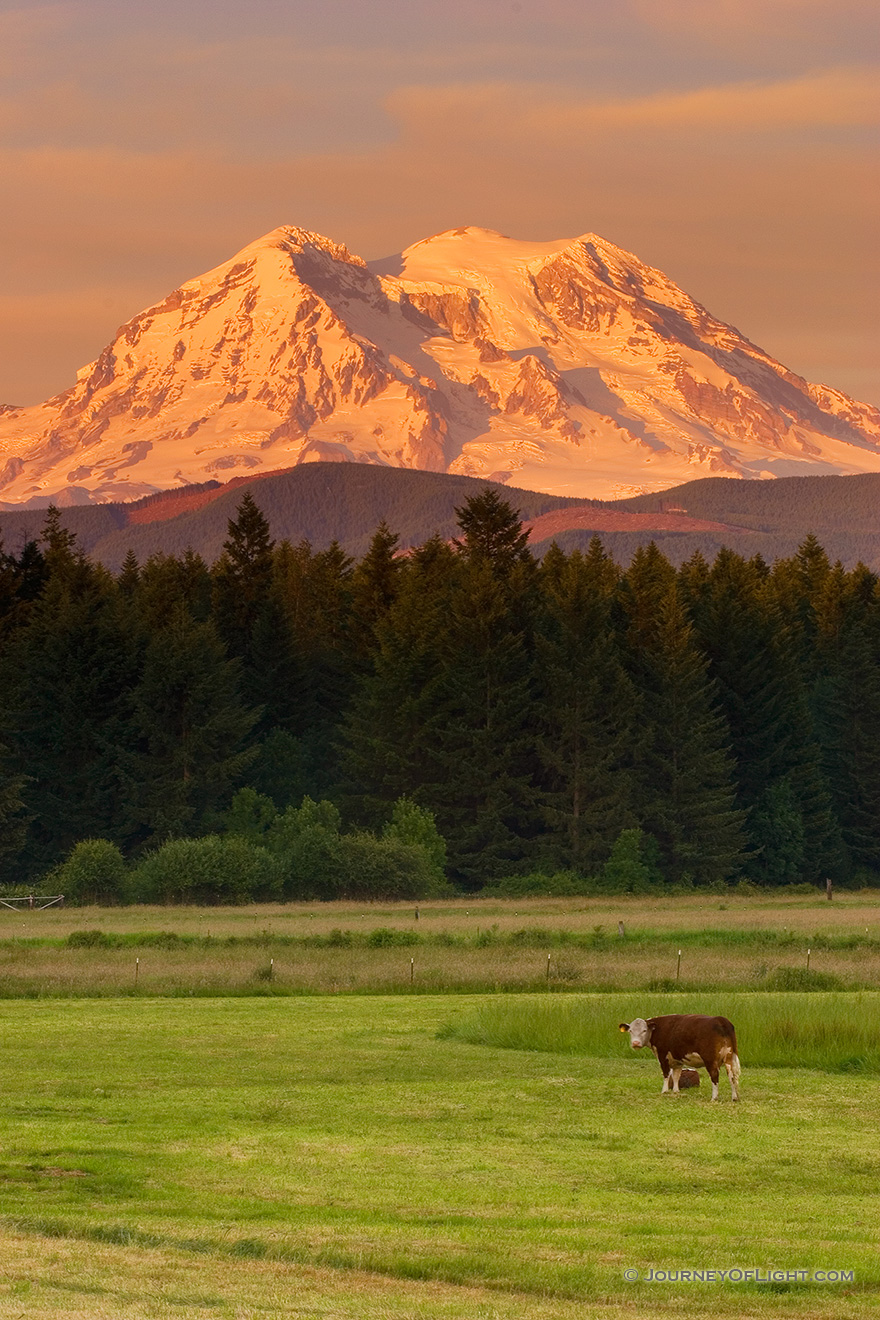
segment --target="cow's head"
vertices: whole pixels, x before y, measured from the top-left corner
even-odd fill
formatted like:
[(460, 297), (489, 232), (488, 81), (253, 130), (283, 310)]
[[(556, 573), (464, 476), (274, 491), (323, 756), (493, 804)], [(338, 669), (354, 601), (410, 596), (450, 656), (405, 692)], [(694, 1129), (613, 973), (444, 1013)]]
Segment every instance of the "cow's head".
[(631, 1041), (631, 1048), (636, 1049), (641, 1048), (648, 1044), (650, 1032), (646, 1019), (636, 1018), (630, 1024), (622, 1023), (618, 1025), (621, 1032), (629, 1032)]

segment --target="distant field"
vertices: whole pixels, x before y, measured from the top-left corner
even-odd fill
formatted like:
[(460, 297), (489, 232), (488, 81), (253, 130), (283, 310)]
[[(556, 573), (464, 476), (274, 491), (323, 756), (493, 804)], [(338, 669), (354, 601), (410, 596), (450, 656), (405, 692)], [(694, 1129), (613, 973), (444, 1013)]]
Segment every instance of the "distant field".
[(322, 993), (419, 993), (493, 991), (671, 990), (880, 989), (880, 892), (868, 891), (835, 897), (801, 896), (491, 900), (446, 900), (415, 905), (298, 904), (219, 908), (76, 908), (15, 912), (0, 908), (0, 997), (160, 995), (276, 995)]
[[(0, 1130), (0, 1316), (39, 1320), (321, 1317), (326, 1320), (621, 1320), (634, 1317), (858, 1318), (880, 1313), (880, 1259), (873, 1202), (880, 1165), (876, 1079), (803, 1067), (744, 1067), (741, 1103), (710, 1103), (706, 1084), (679, 1097), (660, 1097), (657, 1061), (633, 1054), (617, 1031), (620, 998), (427, 996), (32, 1001), (0, 1004), (5, 1060)], [(605, 1035), (584, 1055), (470, 1043), (455, 1035), (494, 1004), (527, 1018), (542, 1001), (588, 1021)], [(743, 1060), (759, 1051), (774, 996), (747, 995), (717, 1001), (740, 1023)], [(764, 1280), (646, 1282), (648, 1271), (760, 1270)], [(845, 996), (859, 1017), (876, 1022), (880, 995)], [(789, 996), (819, 1013), (828, 998), (832, 1023), (840, 1008), (832, 996)], [(853, 1277), (817, 1283), (819, 1269)]]

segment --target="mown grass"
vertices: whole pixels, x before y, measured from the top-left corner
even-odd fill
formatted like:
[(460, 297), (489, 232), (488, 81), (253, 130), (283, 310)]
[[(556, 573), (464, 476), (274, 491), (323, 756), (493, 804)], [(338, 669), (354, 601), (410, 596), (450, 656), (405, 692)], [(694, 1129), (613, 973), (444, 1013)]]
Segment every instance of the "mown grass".
[(616, 1029), (618, 1024), (639, 1017), (679, 1012), (722, 1014), (734, 1022), (742, 1068), (808, 1068), (831, 1072), (880, 1074), (880, 993), (862, 992), (853, 994), (801, 993), (724, 994), (723, 998), (698, 994), (497, 997), (483, 1001), (468, 1014), (451, 1019), (441, 1028), (440, 1037), (494, 1047), (611, 1059), (629, 1051), (629, 1040)]
[[(847, 1318), (880, 1312), (880, 1252), (869, 1198), (880, 1170), (874, 1078), (745, 1064), (747, 1037), (769, 1009), (762, 995), (743, 1035), (742, 1103), (709, 1105), (705, 1087), (677, 1098), (659, 1096), (658, 1074), (618, 1036), (619, 1002), (596, 1004), (610, 1043), (607, 1056), (490, 1048), (438, 1032), (451, 1013), (449, 999), (424, 996), (269, 999), (50, 1001), (0, 1005), (6, 1063), (0, 1125), (0, 1314), (11, 1318), (316, 1316), (508, 1320), (652, 1316)], [(623, 1270), (733, 1267), (853, 1270), (852, 1283), (655, 1284), (624, 1279)], [(486, 1006), (478, 997), (454, 1001), (464, 1020)], [(535, 996), (504, 1001), (528, 1014), (540, 1003)], [(576, 1009), (578, 1000), (559, 998), (548, 1007)], [(730, 1015), (747, 1023), (744, 998)]]

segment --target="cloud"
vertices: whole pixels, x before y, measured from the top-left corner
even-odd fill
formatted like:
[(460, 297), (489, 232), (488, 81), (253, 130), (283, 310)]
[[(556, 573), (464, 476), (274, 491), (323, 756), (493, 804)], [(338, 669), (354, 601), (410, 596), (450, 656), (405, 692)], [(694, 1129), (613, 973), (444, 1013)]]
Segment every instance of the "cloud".
[(400, 120), (404, 135), (433, 139), (505, 140), (542, 139), (550, 150), (569, 150), (575, 134), (630, 132), (715, 134), (720, 130), (732, 133), (746, 132), (770, 137), (782, 130), (867, 127), (880, 123), (880, 68), (859, 67), (830, 70), (793, 79), (772, 82), (754, 81), (622, 99), (588, 99), (562, 95), (548, 87), (507, 84), (481, 85), (466, 84), (448, 88), (411, 87), (399, 89), (385, 102), (390, 112)]
[(837, 60), (844, 51), (856, 53), (872, 49), (880, 27), (880, 15), (875, 0), (714, 0), (709, 4), (701, 0), (630, 0), (630, 9), (634, 19), (663, 36), (671, 36), (688, 44), (739, 52), (750, 51), (760, 60), (766, 53), (783, 62), (787, 54), (801, 56), (812, 50), (817, 61)]
[[(278, 151), (266, 157), (231, 148), (139, 150), (130, 147), (6, 148), (0, 154), (0, 286), (18, 301), (0, 308), (7, 331), (4, 360), (0, 353), (0, 401), (34, 401), (63, 386), (112, 334), (120, 321), (280, 223), (295, 223), (330, 234), (367, 258), (382, 256), (443, 229), (474, 222), (527, 238), (559, 238), (593, 229), (665, 270), (703, 303), (807, 376), (864, 369), (876, 306), (870, 293), (878, 262), (872, 219), (877, 210), (877, 173), (863, 133), (875, 112), (868, 71), (860, 66), (770, 82), (750, 80), (681, 93), (613, 98), (563, 96), (555, 86), (507, 83), (400, 88), (386, 98), (390, 137), (355, 151)], [(79, 353), (71, 308), (81, 296), (85, 310)], [(45, 364), (42, 387), (26, 356)]]

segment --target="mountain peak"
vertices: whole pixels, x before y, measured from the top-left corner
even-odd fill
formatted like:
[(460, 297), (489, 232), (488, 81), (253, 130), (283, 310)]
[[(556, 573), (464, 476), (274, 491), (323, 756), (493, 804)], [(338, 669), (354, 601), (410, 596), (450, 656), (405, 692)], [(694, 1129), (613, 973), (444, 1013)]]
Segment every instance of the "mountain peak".
[(604, 498), (657, 490), (707, 474), (753, 479), (787, 475), (880, 471), (880, 412), (801, 379), (703, 309), (663, 274), (594, 232), (560, 240), (522, 241), (478, 225), (449, 229), (370, 266), (343, 245), (310, 230), (285, 224), (249, 243), (225, 263), (183, 285), (127, 323), (71, 388), (36, 409), (0, 409), (0, 499), (8, 503), (51, 498), (133, 499), (156, 490), (324, 460), (419, 468), (496, 479), (557, 494)]
[(316, 232), (294, 226), (279, 226), (243, 249), (239, 256), (252, 252), (258, 252), (265, 249), (280, 249), (290, 252), (317, 251), (325, 253), (334, 259), (350, 264), (365, 266), (363, 259), (351, 253), (346, 246)]

